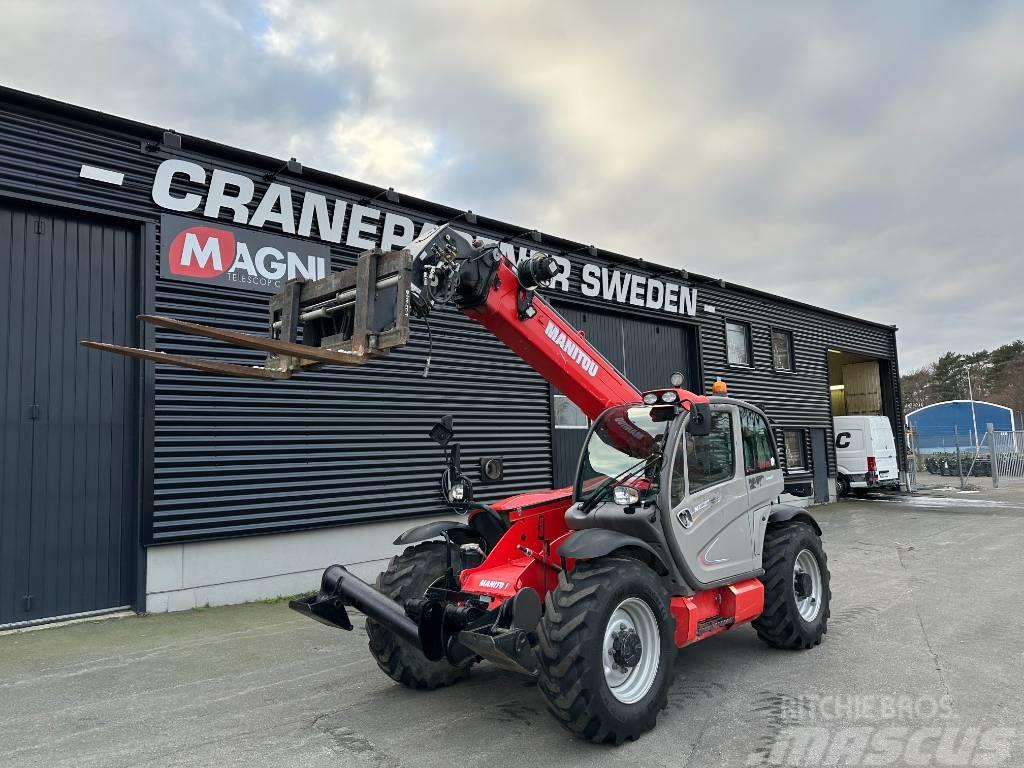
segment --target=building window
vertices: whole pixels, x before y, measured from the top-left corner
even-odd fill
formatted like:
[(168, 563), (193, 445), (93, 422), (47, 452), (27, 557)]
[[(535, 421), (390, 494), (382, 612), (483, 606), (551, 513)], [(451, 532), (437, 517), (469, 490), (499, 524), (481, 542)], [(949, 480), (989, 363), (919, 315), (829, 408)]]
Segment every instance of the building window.
[(773, 329), (771, 333), (772, 343), (773, 366), (775, 370), (794, 371), (793, 356), (793, 340), (791, 332), (783, 330)]
[(792, 430), (788, 429), (784, 431), (784, 438), (786, 457), (786, 466), (788, 471), (805, 470), (807, 466), (804, 434), (804, 430)]
[(565, 395), (556, 394), (553, 401), (554, 411), (554, 425), (556, 429), (589, 429), (589, 423), (585, 414)]
[(752, 362), (750, 339), (750, 326), (744, 323), (732, 322), (726, 322), (727, 346), (727, 359), (729, 364), (751, 366)]
[(740, 416), (745, 468), (746, 474), (751, 475), (774, 469), (777, 465), (774, 442), (769, 426), (763, 417), (746, 408), (740, 408)]

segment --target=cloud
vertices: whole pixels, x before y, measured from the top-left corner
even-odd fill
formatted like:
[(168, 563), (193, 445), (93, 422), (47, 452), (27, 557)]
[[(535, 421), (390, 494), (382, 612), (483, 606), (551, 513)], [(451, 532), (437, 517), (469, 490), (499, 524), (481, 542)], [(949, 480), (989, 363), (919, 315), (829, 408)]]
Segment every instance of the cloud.
[(5, 3), (6, 26), (18, 30), (0, 53), (0, 78), (12, 85), (275, 155), (297, 155), (304, 163), (646, 259), (684, 267), (901, 327), (901, 362), (908, 371), (949, 348), (966, 351), (1024, 336), (1014, 284), (1022, 266), (1024, 160), (1024, 8), (1008, 3), (727, 4), (579, 2), (456, 3), (336, 2), (244, 4), (208, 1), (199, 5), (144, 2), (74, 4)]

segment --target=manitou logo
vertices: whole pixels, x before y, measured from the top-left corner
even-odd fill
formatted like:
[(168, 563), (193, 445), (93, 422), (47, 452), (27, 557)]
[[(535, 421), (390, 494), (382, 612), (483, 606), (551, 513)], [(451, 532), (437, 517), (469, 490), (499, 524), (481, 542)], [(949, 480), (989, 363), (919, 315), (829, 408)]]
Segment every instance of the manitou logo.
[(597, 363), (591, 358), (564, 332), (556, 324), (549, 320), (545, 330), (545, 335), (557, 345), (589, 375), (594, 378), (600, 369)]
[(162, 258), (162, 275), (169, 278), (233, 286), (271, 293), (279, 292), (288, 280), (299, 278), (311, 280), (325, 277), (330, 261), (327, 247), (282, 237), (227, 227), (213, 227), (183, 217), (163, 216), (160, 236), (168, 243)]
[(485, 579), (481, 579), (479, 583), (480, 587), (485, 588), (501, 590), (506, 589), (509, 585), (505, 582), (497, 580)]

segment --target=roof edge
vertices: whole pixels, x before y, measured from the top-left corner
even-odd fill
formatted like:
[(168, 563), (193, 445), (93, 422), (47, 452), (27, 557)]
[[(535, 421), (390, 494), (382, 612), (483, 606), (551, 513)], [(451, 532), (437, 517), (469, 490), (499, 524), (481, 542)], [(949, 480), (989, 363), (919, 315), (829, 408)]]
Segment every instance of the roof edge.
[[(0, 103), (6, 103), (112, 129), (159, 139), (169, 129), (32, 93), (0, 85)], [(897, 326), (863, 318), (687, 270), (687, 279), (728, 288), (735, 291), (885, 330), (895, 334)], [(220, 155), (269, 170), (278, 169), (285, 163), (285, 159), (266, 155), (174, 130), (185, 140), (210, 154)], [(383, 193), (388, 189), (303, 165), (303, 177), (334, 186), (339, 186), (363, 197), (372, 197)], [(665, 265), (597, 247), (598, 255), (610, 261), (645, 270), (655, 269), (667, 276), (677, 275), (685, 268)], [(415, 197), (398, 191), (402, 199), (412, 201), (413, 206), (446, 221), (465, 212), (460, 209)], [(582, 252), (589, 245), (537, 230), (541, 236), (541, 242), (556, 246), (563, 252)], [(478, 223), (512, 236), (532, 230), (476, 213)]]

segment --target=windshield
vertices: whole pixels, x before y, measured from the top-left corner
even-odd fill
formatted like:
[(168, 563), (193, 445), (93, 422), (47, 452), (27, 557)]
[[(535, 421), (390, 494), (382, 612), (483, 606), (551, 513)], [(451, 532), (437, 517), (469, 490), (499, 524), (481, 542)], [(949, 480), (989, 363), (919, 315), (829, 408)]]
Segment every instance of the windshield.
[(585, 447), (575, 488), (577, 500), (586, 502), (593, 495), (614, 484), (611, 480), (627, 473), (623, 481), (636, 474), (639, 478), (631, 482), (646, 496), (655, 492), (658, 467), (657, 457), (662, 453), (667, 430), (676, 413), (673, 406), (653, 406), (627, 405), (610, 408), (600, 416)]

